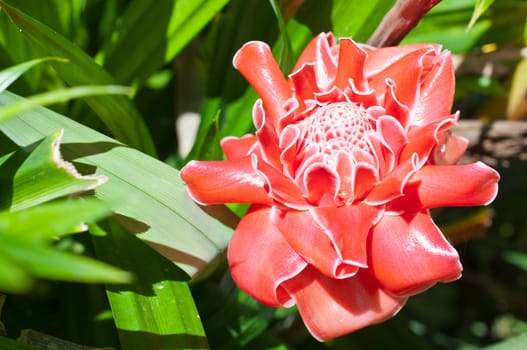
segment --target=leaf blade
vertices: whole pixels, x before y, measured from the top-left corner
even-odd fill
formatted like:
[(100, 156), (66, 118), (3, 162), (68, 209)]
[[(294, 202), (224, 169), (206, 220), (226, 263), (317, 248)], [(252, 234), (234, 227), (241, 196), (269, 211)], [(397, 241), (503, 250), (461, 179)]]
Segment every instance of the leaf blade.
[[(133, 272), (136, 277), (134, 284), (107, 286), (107, 293), (118, 330), (122, 348), (142, 350), (155, 349), (168, 349), (191, 348), (208, 349), (207, 340), (187, 282), (187, 275), (170, 262), (142, 243), (132, 234), (124, 230), (114, 221), (109, 221), (104, 225), (91, 228), (97, 235), (93, 237), (97, 255), (102, 259), (112, 264)], [(148, 260), (148, 264), (143, 263)]]
[(23, 74), (30, 69), (35, 66), (46, 61), (54, 60), (61, 61), (65, 60), (55, 57), (45, 57), (43, 58), (35, 59), (12, 66), (0, 71), (0, 92), (4, 91), (5, 89), (15, 81)]
[[(45, 25), (16, 9), (8, 5), (4, 1), (0, 1), (0, 7), (9, 17), (27, 39), (28, 43), (36, 50), (47, 56), (55, 56), (62, 57), (68, 60), (69, 64), (51, 64), (61, 78), (70, 85), (111, 85), (115, 83), (114, 78), (85, 53), (66, 39), (55, 32)], [(142, 118), (137, 110), (127, 98), (120, 96), (99, 96), (85, 98), (86, 103), (96, 112), (101, 119), (119, 140), (152, 155), (156, 154), (153, 142), (149, 132)]]
[[(226, 249), (232, 230), (206, 214), (190, 199), (176, 169), (161, 162), (67, 118), (44, 108), (39, 108), (4, 121), (0, 122), (0, 130), (17, 144), (21, 146), (26, 146), (63, 127), (65, 131), (61, 150), (77, 164), (96, 168), (95, 173), (108, 177), (108, 182), (103, 186), (96, 187), (96, 196), (109, 204), (114, 212), (128, 218), (134, 218), (130, 224), (139, 238), (158, 249), (166, 257), (174, 262), (191, 276), (195, 276), (204, 270), (206, 266)], [(12, 103), (21, 98), (11, 93), (5, 92), (0, 95), (0, 105)]]
[[(135, 80), (143, 81), (156, 70), (173, 59), (218, 12), (230, 1), (228, 0), (166, 0), (161, 2), (154, 0), (137, 0), (132, 2), (123, 15), (119, 20), (119, 26), (112, 37), (117, 39), (110, 42), (103, 51), (104, 61), (103, 65), (114, 74), (118, 82), (129, 83)], [(122, 62), (128, 62), (124, 66)], [(149, 30), (145, 31), (146, 26)]]

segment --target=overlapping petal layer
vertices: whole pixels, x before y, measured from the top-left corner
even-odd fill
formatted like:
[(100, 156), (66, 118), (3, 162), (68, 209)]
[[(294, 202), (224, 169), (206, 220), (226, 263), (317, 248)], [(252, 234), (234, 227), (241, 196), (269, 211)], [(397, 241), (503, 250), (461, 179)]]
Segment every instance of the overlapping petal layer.
[(324, 341), (352, 332), (365, 326), (380, 322), (394, 315), (406, 302), (406, 297), (398, 297), (384, 291), (381, 285), (364, 270), (358, 273), (355, 277), (341, 280), (330, 278), (322, 274), (309, 265), (302, 274), (284, 283), (284, 287), (291, 296), (298, 306), (299, 311), (309, 331), (318, 339)]
[(321, 33), (305, 48), (288, 79), (283, 76), (267, 45), (260, 42), (248, 42), (237, 52), (233, 63), (260, 95), (252, 111), (256, 133), (239, 138), (229, 137), (221, 141), (227, 160), (210, 162), (193, 161), (182, 170), (181, 175), (194, 199), (203, 204), (234, 202), (253, 204), (236, 229), (227, 253), (232, 275), (239, 287), (261, 302), (274, 306), (296, 304), (308, 329), (318, 340), (327, 340), (383, 320), (395, 314), (410, 296), (420, 292), (439, 282), (448, 282), (460, 278), (462, 269), (457, 253), (433, 222), (428, 209), (444, 206), (486, 205), (496, 197), (499, 174), (482, 163), (456, 165), (468, 143), (448, 131), (457, 122), (458, 114), (450, 114), (454, 91), (454, 75), (450, 53), (433, 44), (421, 44), (377, 49), (343, 37), (339, 42), (329, 33)]

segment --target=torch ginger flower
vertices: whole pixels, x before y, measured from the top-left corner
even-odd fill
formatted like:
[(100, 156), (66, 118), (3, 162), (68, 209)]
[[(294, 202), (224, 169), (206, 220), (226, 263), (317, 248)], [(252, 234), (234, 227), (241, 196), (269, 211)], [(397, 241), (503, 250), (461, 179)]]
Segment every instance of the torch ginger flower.
[(252, 203), (236, 229), (228, 248), (228, 259), (232, 277), (239, 287), (260, 302), (276, 307), (296, 305), (305, 324), (313, 336), (324, 341), (384, 320), (396, 314), (410, 296), (422, 292), (438, 282), (448, 282), (460, 278), (462, 270), (458, 254), (433, 222), (428, 210), (435, 207), (485, 205), (496, 197), (499, 174), (482, 163), (455, 165), (468, 146), (466, 141), (453, 135), (448, 129), (457, 122), (458, 114), (450, 114), (455, 84), (450, 52), (441, 51), (440, 45), (422, 44), (395, 47), (375, 48), (358, 44), (349, 38), (341, 38), (338, 44), (333, 35), (322, 33), (305, 48), (288, 80), (284, 78), (267, 45), (260, 42), (248, 42), (238, 52), (232, 61), (261, 97), (254, 105), (252, 114), (257, 133), (240, 138), (226, 137), (221, 144), (227, 159), (223, 161), (192, 161), (180, 172), (192, 197), (201, 204), (236, 203)]

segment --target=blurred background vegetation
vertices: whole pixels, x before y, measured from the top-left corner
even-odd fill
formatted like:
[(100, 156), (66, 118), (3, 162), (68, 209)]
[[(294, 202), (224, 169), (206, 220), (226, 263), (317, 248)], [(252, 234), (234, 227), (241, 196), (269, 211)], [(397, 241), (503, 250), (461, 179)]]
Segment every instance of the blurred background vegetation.
[[(8, 77), (0, 75), (0, 86), (11, 91), (0, 95), (0, 116), (8, 107), (33, 96), (60, 89), (62, 101), (43, 99), (57, 115), (42, 108), (27, 113), (27, 107), (17, 105), (14, 116), (0, 118), (0, 293), (0, 349), (27, 349), (43, 347), (13, 341), (27, 328), (38, 332), (36, 337), (53, 344), (40, 333), (87, 346), (126, 349), (197, 348), (230, 349), (527, 349), (527, 167), (522, 146), (506, 159), (483, 159), (498, 169), (502, 177), (498, 199), (488, 208), (440, 209), (433, 214), (459, 250), (464, 267), (463, 279), (449, 284), (441, 284), (413, 298), (394, 319), (327, 343), (318, 343), (308, 334), (294, 309), (272, 309), (259, 304), (238, 290), (230, 279), (223, 254), (231, 229), (209, 219), (185, 197), (176, 170), (192, 159), (221, 159), (220, 138), (230, 135), (240, 136), (252, 131), (251, 108), (257, 97), (231, 65), (233, 55), (242, 44), (250, 40), (268, 41), (286, 73), (306, 43), (322, 30), (366, 42), (395, 0), (279, 0), (2, 0), (0, 14), (0, 67)], [(443, 0), (403, 39), (403, 43), (438, 42), (455, 55), (457, 85), (455, 107), (463, 120), (520, 122), (527, 117), (527, 3), (523, 0)], [(66, 95), (68, 87), (122, 85), (130, 89), (91, 91), (89, 97), (73, 100)], [(23, 192), (34, 179), (31, 170), (37, 164), (52, 176), (35, 183), (36, 188), (51, 187), (45, 195)], [(59, 152), (83, 174), (59, 173), (64, 164), (52, 157)], [(48, 57), (16, 72), (12, 67), (42, 57)], [(183, 226), (199, 222), (195, 235)], [(88, 193), (80, 198), (67, 199), (80, 191)], [(79, 234), (87, 229), (81, 222), (89, 223), (90, 234)], [(238, 213), (244, 212), (242, 206), (231, 206)], [(210, 247), (194, 242), (209, 241)], [(99, 201), (91, 198), (94, 189)]]

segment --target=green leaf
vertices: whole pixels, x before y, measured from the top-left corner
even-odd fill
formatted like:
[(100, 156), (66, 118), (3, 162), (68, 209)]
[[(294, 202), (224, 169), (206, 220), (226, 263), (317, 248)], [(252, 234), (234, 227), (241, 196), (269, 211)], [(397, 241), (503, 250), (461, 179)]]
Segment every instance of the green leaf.
[(28, 345), (12, 339), (10, 339), (6, 337), (0, 336), (0, 348), (4, 350), (38, 350), (40, 349), (33, 346), (29, 345)]
[(527, 272), (527, 254), (522, 253), (520, 252), (510, 251), (506, 251), (503, 255), (503, 259), (513, 265)]
[(25, 62), (5, 69), (0, 72), (0, 92), (4, 91), (4, 90), (28, 70), (37, 65), (43, 62), (52, 60), (61, 61), (65, 61), (59, 58), (53, 57), (46, 57), (44, 58), (36, 59)]
[(207, 340), (187, 282), (188, 277), (183, 271), (144, 244), (135, 236), (124, 230), (113, 221), (102, 227), (92, 227), (97, 255), (112, 264), (133, 272), (136, 278), (133, 284), (125, 285), (107, 286), (107, 292), (123, 350), (135, 349), (139, 350), (160, 349), (208, 349)]
[(278, 22), (278, 25), (280, 29), (282, 42), (282, 46), (279, 60), (279, 64), (282, 70), (287, 75), (292, 68), (294, 64), (292, 61), (293, 50), (289, 36), (287, 32), (286, 24), (282, 15), (278, 2), (275, 0), (269, 0), (270, 5), (272, 8)]
[(317, 35), (320, 32), (332, 31), (337, 37), (350, 36), (355, 40), (359, 42), (365, 42), (373, 32), (384, 16), (396, 1), (392, 0), (375, 0), (371, 1), (351, 0), (340, 0), (328, 1), (306, 0), (295, 18), (309, 27), (313, 35)]
[[(22, 267), (15, 261), (7, 256), (2, 254), (0, 257), (0, 289), (2, 292), (15, 293), (23, 293), (29, 291), (33, 285), (33, 279), (31, 275)], [(3, 252), (4, 248), (2, 247), (0, 251)], [(1, 233), (0, 235), (0, 242), (1, 240)]]
[[(28, 43), (36, 50), (47, 56), (53, 56), (62, 57), (68, 60), (69, 64), (52, 64), (55, 69), (62, 79), (70, 85), (111, 85), (115, 83), (114, 78), (85, 53), (66, 39), (46, 26), (5, 3), (4, 1), (0, 1), (0, 7), (18, 27), (23, 35), (28, 39)], [(154, 144), (146, 127), (139, 113), (133, 105), (126, 97), (118, 96), (100, 96), (84, 98), (86, 102), (98, 115), (115, 136), (119, 140), (131, 146), (150, 154), (155, 154)]]
[(14, 212), (0, 212), (0, 290), (15, 293), (27, 292), (32, 288), (34, 277), (79, 282), (129, 283), (132, 277), (129, 273), (86, 257), (61, 251), (51, 245), (52, 239), (63, 235), (80, 231), (85, 228), (80, 224), (85, 221), (90, 222), (106, 217), (110, 212), (108, 206), (103, 202), (96, 200), (77, 199), (50, 203)]
[(473, 11), (472, 16), (466, 30), (468, 31), (472, 28), (475, 23), (481, 16), (490, 6), (495, 1), (493, 0), (477, 0)]
[(92, 221), (103, 218), (111, 213), (107, 204), (97, 199), (85, 198), (87, 199), (64, 200), (40, 205), (23, 210), (12, 212), (0, 212), (0, 232), (26, 239), (30, 241), (39, 240), (52, 239), (65, 234), (85, 231), (88, 228), (82, 223), (87, 220)]
[[(0, 234), (0, 243), (2, 255), (10, 259), (15, 262), (32, 276), (49, 279), (55, 279), (65, 281), (92, 283), (127, 283), (131, 281), (132, 277), (130, 273), (126, 272), (90, 258), (80, 255), (64, 252), (50, 246), (46, 246), (29, 242), (22, 237), (16, 237), (11, 234)], [(4, 286), (0, 283), (0, 290)]]
[(522, 350), (527, 348), (527, 334), (523, 334), (510, 339), (509, 339), (493, 345), (482, 348), (484, 350)]
[(429, 42), (440, 43), (447, 49), (459, 54), (469, 52), (476, 46), (491, 43), (498, 45), (503, 44), (508, 45), (517, 40), (521, 40), (521, 27), (525, 22), (527, 14), (527, 8), (524, 1), (500, 1), (496, 2), (482, 14), (467, 33), (467, 26), (474, 11), (476, 0), (450, 0), (441, 2), (429, 12), (411, 32), (403, 39), (402, 44)]
[(124, 14), (118, 21), (117, 27), (103, 53), (104, 59), (104, 65), (116, 78), (120, 82), (130, 83), (134, 80), (143, 81), (155, 71), (165, 64), (171, 61), (196, 35), (230, 0), (136, 0), (131, 2)]
[[(206, 214), (190, 199), (180, 178), (177, 170), (157, 160), (58, 114), (44, 108), (39, 108), (4, 121), (0, 123), (0, 130), (17, 144), (23, 147), (28, 146), (60, 128), (64, 128), (64, 140), (61, 147), (66, 159), (73, 160), (79, 169), (84, 166), (98, 174), (108, 178), (107, 183), (95, 189), (96, 196), (109, 204), (114, 212), (118, 214), (129, 230), (161, 252), (166, 257), (174, 262), (192, 277), (198, 274), (226, 248), (231, 234), (231, 230)], [(0, 105), (6, 105), (21, 99), (8, 91), (0, 94)]]
[(97, 95), (129, 95), (132, 89), (122, 86), (104, 85), (102, 86), (76, 86), (76, 87), (60, 89), (39, 94), (28, 97), (20, 102), (11, 104), (0, 109), (0, 121), (20, 113), (34, 108), (40, 106), (50, 105), (56, 103), (62, 103), (72, 99)]
[[(2, 207), (15, 211), (29, 207), (64, 196), (93, 189), (101, 184), (107, 179), (103, 176), (97, 175), (80, 175), (72, 164), (63, 160), (59, 150), (60, 142), (64, 131), (59, 130), (39, 143), (28, 156), (24, 151), (14, 152), (9, 156), (9, 160), (2, 162), (0, 169), (3, 178), (0, 180), (3, 190), (0, 196)], [(12, 173), (12, 177), (7, 175)]]

